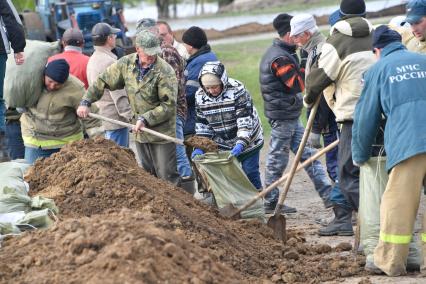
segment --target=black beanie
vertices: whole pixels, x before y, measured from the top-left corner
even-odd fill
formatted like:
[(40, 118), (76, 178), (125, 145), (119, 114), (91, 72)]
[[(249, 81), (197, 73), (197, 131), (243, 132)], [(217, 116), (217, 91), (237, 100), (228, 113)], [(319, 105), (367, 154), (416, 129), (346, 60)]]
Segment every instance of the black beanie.
[(363, 0), (342, 0), (340, 6), (340, 12), (342, 16), (353, 15), (357, 15), (361, 16), (365, 15), (366, 9), (365, 1)]
[(291, 29), (290, 22), (291, 18), (292, 20), (292, 16), (288, 14), (284, 13), (283, 14), (279, 14), (273, 21), (273, 26), (278, 33), (280, 37), (284, 36), (288, 31), (289, 33)]
[(207, 38), (206, 34), (202, 28), (196, 26), (192, 26), (183, 33), (182, 37), (182, 41), (187, 44), (197, 49), (199, 49), (203, 46), (207, 44)]
[(65, 59), (58, 59), (50, 62), (46, 65), (44, 74), (49, 77), (56, 82), (62, 84), (68, 79), (69, 75), (69, 69), (70, 69), (69, 65)]
[(402, 39), (400, 34), (397, 32), (391, 29), (386, 25), (381, 25), (374, 30), (373, 35), (373, 48), (379, 48), (379, 49), (383, 48), (389, 44), (393, 42), (401, 42)]

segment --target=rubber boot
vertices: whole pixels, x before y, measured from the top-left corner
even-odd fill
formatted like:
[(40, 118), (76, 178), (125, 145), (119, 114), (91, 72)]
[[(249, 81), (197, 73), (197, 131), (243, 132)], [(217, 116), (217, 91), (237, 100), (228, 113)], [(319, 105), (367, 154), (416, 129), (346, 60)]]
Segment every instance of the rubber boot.
[(5, 162), (10, 160), (9, 157), (7, 149), (6, 139), (5, 134), (3, 131), (0, 131), (0, 162)]
[(344, 236), (353, 236), (354, 234), (351, 221), (352, 217), (352, 211), (345, 208), (338, 206), (333, 207), (335, 218), (330, 223), (327, 227), (320, 229), (318, 233), (321, 236), (331, 236), (335, 235)]

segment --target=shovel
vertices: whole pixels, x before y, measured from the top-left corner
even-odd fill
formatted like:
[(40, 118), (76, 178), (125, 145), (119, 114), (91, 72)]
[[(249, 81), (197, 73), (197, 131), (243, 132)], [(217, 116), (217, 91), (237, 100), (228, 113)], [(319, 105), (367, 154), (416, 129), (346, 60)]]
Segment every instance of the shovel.
[[(183, 140), (172, 137), (153, 130), (145, 127), (141, 130), (152, 135), (163, 139), (172, 142), (176, 144), (185, 145)], [(119, 125), (129, 128), (133, 128), (135, 125), (117, 120), (113, 119), (97, 114), (93, 113), (89, 113), (88, 116), (97, 119), (102, 120)]]
[[(240, 213), (248, 208), (254, 204), (258, 200), (265, 196), (276, 187), (282, 184), (282, 183), (288, 179), (289, 173), (283, 175), (280, 179), (271, 184), (266, 188), (260, 192), (254, 197), (240, 208), (236, 208), (231, 204), (228, 205), (220, 209), (220, 213), (225, 217), (238, 219), (241, 218)], [(298, 172), (319, 158), (323, 155), (331, 150), (337, 146), (340, 140), (335, 141), (316, 153), (308, 159), (302, 163), (297, 166), (296, 172)]]
[(319, 104), (321, 96), (319, 96), (311, 110), (304, 133), (297, 152), (294, 159), (287, 178), (283, 191), (280, 193), (278, 202), (275, 209), (273, 216), (268, 219), (267, 225), (273, 229), (275, 238), (282, 240), (284, 243), (286, 240), (286, 221), (285, 216), (280, 213), (284, 205), (284, 201), (286, 197), (300, 160), (308, 138), (308, 136), (312, 127), (313, 123)]

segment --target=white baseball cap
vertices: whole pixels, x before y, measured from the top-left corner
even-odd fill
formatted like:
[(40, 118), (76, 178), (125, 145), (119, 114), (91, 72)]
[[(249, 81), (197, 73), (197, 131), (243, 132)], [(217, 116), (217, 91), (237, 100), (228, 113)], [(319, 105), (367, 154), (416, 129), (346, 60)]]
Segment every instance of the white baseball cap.
[(303, 32), (311, 29), (316, 27), (316, 21), (314, 17), (312, 15), (308, 14), (298, 14), (300, 15), (296, 15), (291, 19), (290, 24), (291, 28), (290, 35), (291, 36), (297, 35)]

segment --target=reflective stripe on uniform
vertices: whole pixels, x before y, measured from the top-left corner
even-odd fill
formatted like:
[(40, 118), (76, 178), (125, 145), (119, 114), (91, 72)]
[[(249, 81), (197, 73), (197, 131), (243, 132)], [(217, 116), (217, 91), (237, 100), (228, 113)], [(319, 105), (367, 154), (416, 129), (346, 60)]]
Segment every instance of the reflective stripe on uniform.
[(24, 136), (23, 137), (24, 144), (43, 148), (44, 149), (49, 149), (58, 148), (68, 143), (84, 139), (82, 131), (78, 133), (61, 139), (53, 140), (41, 140), (34, 137)]
[(409, 244), (411, 241), (412, 236), (410, 235), (402, 235), (386, 234), (382, 232), (380, 232), (380, 240), (387, 243), (400, 244)]
[(421, 236), (422, 242), (425, 242), (426, 244), (426, 233), (422, 233)]

